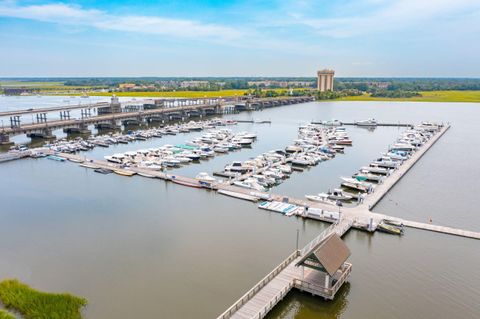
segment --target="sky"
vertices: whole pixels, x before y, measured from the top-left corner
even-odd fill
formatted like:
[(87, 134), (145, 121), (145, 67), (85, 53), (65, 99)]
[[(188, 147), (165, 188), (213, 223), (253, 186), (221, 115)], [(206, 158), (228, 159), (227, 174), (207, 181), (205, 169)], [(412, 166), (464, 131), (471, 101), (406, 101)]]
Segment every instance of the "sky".
[(100, 76), (299, 76), (313, 77), (318, 69), (331, 68), (341, 77), (480, 77), (480, 0), (267, 0), (263, 1), (211, 0), (156, 1), (150, 0), (86, 1), (28, 1), (0, 0), (0, 77), (77, 77)]

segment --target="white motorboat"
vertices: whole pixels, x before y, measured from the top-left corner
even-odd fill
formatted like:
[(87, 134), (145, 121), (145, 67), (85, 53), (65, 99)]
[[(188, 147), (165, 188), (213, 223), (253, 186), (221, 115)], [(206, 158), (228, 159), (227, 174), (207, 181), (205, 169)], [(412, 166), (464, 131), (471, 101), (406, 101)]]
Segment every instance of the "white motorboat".
[(342, 124), (341, 122), (335, 119), (333, 119), (329, 121), (323, 121), (322, 124), (328, 126), (341, 126)]
[(215, 146), (214, 148), (213, 146), (213, 151), (217, 153), (228, 153), (229, 151), (230, 150), (226, 147), (219, 146)]
[(387, 168), (394, 169), (398, 167), (399, 166), (399, 162), (398, 161), (394, 161), (381, 158), (380, 158), (375, 161), (371, 163), (375, 166)]
[(181, 162), (179, 163), (187, 163), (192, 162), (192, 158), (191, 160), (190, 158), (178, 155), (174, 157), (176, 158), (175, 159), (179, 161)]
[(326, 193), (319, 193), (318, 196), (321, 197), (325, 197), (331, 200), (351, 200), (352, 198), (352, 196), (344, 194), (344, 192), (340, 189), (335, 189), (332, 191), (330, 191)]
[(252, 189), (259, 191), (266, 191), (266, 189), (258, 183), (255, 179), (251, 178), (249, 178), (243, 181), (237, 181), (233, 182), (234, 185), (245, 188)]
[(216, 179), (208, 174), (209, 173), (203, 172), (201, 172), (194, 178), (200, 181), (207, 182), (215, 182), (216, 180)]
[(123, 154), (115, 154), (111, 156), (104, 156), (104, 158), (108, 161), (113, 163), (122, 164), (125, 157)]
[(252, 139), (244, 138), (234, 138), (236, 139), (232, 139), (232, 142), (239, 145), (243, 147), (252, 146), (250, 145), (254, 142), (253, 141)]
[(358, 181), (357, 179), (351, 178), (347, 178), (344, 177), (340, 178), (344, 181), (341, 185), (345, 187), (354, 189), (365, 192), (369, 192), (373, 190), (373, 184), (371, 183), (366, 182), (362, 181)]
[(303, 148), (299, 146), (294, 145), (286, 147), (285, 151), (288, 153), (295, 153), (303, 151)]
[(359, 126), (377, 126), (378, 124), (378, 122), (374, 119), (372, 118), (370, 119), (358, 121), (355, 121), (355, 124)]
[(329, 197), (325, 194), (320, 194), (318, 195), (305, 195), (306, 198), (311, 201), (318, 202), (331, 205), (336, 205), (336, 202), (328, 198)]
[(388, 175), (390, 174), (390, 170), (389, 169), (376, 166), (372, 166), (368, 167), (365, 166), (360, 168), (362, 169), (360, 170), (376, 174)]
[(244, 173), (252, 169), (252, 167), (248, 167), (243, 165), (243, 163), (239, 161), (236, 161), (231, 164), (226, 166), (225, 167), (225, 171), (239, 172)]

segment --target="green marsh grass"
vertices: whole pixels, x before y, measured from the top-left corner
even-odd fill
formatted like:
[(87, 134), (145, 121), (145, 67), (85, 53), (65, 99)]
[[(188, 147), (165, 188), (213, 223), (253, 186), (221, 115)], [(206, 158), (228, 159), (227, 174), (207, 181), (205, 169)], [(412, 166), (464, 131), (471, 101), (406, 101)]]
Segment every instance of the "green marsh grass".
[(405, 98), (395, 98), (375, 97), (371, 97), (370, 94), (366, 94), (359, 96), (350, 96), (338, 99), (342, 101), (401, 101), (424, 102), (480, 102), (480, 91), (459, 91), (452, 90), (450, 91), (423, 91), (419, 92), (422, 96), (417, 97)]
[(0, 309), (0, 319), (17, 319), (13, 315), (5, 311)]
[(87, 304), (87, 300), (83, 298), (77, 297), (68, 293), (47, 293), (36, 290), (24, 284), (17, 280), (8, 279), (0, 282), (0, 300), (6, 308), (17, 311), (26, 319), (82, 319), (81, 310)]

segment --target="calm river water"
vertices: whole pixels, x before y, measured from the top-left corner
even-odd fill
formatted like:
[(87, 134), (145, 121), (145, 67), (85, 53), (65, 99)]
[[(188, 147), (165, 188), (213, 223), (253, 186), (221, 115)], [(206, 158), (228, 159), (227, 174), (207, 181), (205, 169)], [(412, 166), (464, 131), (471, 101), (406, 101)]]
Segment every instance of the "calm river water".
[[(72, 163), (60, 163), (43, 159), (29, 159), (0, 164), (0, 278), (15, 277), (41, 290), (73, 292), (90, 300), (85, 312), (86, 319), (109, 318), (215, 318), (295, 249), (296, 230), (300, 229), (300, 245), (304, 245), (328, 226), (320, 222), (291, 218), (257, 209), (254, 204), (195, 189), (144, 178), (97, 174)], [(177, 169), (178, 174), (194, 176), (202, 170), (211, 173), (234, 160), (244, 160), (271, 149), (284, 148), (296, 138), (298, 125), (314, 120), (336, 119), (350, 121), (372, 117), (385, 122), (416, 122), (427, 120), (450, 122), (453, 126), (440, 140), (376, 207), (376, 211), (421, 221), (432, 219), (435, 223), (480, 231), (480, 217), (475, 198), (480, 185), (480, 139), (480, 104), (380, 102), (323, 102), (279, 107), (263, 111), (229, 116), (235, 118), (271, 119), (272, 124), (237, 124), (232, 130), (257, 132), (259, 138), (252, 148), (220, 156), (206, 162)], [(480, 241), (409, 229), (402, 238), (379, 233), (372, 235), (352, 229), (344, 238), (352, 253), (353, 270), (350, 281), (332, 303), (302, 293), (293, 292), (273, 310), (268, 318), (480, 318)], [(393, 142), (402, 128), (377, 128), (374, 132), (359, 128), (347, 127), (355, 146), (346, 149), (346, 154), (301, 173), (296, 173), (273, 191), (300, 197), (339, 186), (340, 176), (349, 176), (382, 152)], [(90, 151), (85, 156), (96, 158), (119, 152), (186, 141), (202, 133), (192, 133)]]

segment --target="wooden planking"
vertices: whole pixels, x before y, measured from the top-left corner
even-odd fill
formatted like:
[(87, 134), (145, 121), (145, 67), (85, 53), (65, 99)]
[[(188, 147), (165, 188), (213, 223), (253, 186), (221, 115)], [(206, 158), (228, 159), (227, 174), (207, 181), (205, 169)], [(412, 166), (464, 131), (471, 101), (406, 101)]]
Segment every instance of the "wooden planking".
[(246, 303), (229, 318), (243, 319), (244, 318), (263, 318), (270, 308), (263, 316), (261, 312), (268, 308), (272, 307), (282, 299), (281, 294), (285, 295), (293, 286), (293, 280), (301, 275), (300, 270), (293, 265), (300, 259), (296, 258), (295, 260), (266, 285)]
[(430, 224), (417, 222), (414, 221), (402, 220), (403, 224), (408, 227), (436, 232), (470, 238), (480, 240), (480, 232), (477, 232), (448, 227)]
[[(300, 256), (292, 260), (288, 265), (269, 282), (264, 286), (237, 310), (231, 315), (222, 315), (218, 318), (229, 318), (242, 319), (263, 318), (295, 285), (295, 280), (298, 279), (319, 285), (323, 285), (325, 276), (318, 272), (310, 269), (305, 269), (303, 273), (301, 268), (295, 266), (301, 258), (301, 252)], [(323, 232), (318, 238), (324, 238), (332, 232), (337, 232), (341, 237), (353, 224), (353, 220), (343, 220), (338, 223), (333, 225)], [(310, 243), (305, 246), (307, 248), (312, 244)], [(303, 248), (302, 252), (306, 250)]]
[(368, 210), (371, 210), (385, 195), (417, 162), (438, 140), (450, 127), (450, 125), (445, 125), (439, 131), (407, 160), (397, 169), (389, 176), (385, 179), (383, 183), (376, 186), (374, 192), (368, 195), (362, 203), (357, 207), (367, 207)]

